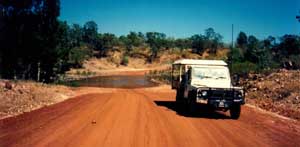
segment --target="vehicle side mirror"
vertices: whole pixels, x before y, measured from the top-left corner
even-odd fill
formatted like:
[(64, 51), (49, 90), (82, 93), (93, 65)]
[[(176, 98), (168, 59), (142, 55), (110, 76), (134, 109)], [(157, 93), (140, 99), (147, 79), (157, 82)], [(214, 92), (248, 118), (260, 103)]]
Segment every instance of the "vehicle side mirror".
[(232, 78), (232, 83), (234, 86), (239, 85), (240, 77), (238, 74), (234, 74)]

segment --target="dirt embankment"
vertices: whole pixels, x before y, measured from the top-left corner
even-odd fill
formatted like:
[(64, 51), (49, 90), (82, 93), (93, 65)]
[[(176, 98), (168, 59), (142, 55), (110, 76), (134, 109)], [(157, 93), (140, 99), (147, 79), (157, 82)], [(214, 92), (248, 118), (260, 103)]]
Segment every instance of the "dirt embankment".
[(160, 51), (157, 58), (151, 63), (149, 61), (149, 55), (151, 55), (150, 49), (135, 49), (131, 55), (128, 59), (128, 65), (124, 65), (120, 64), (121, 60), (124, 55), (124, 52), (117, 50), (110, 51), (106, 57), (98, 58), (93, 58), (86, 60), (83, 64), (82, 68), (76, 69), (72, 69), (66, 73), (64, 79), (68, 80), (75, 79), (82, 79), (90, 77), (110, 75), (137, 75), (135, 74), (141, 75), (151, 70), (164, 70), (170, 67), (174, 60), (185, 58), (190, 59), (226, 59), (227, 54), (229, 50), (227, 49), (218, 50), (215, 55), (211, 55), (206, 51), (201, 55), (194, 53), (190, 50), (181, 51), (177, 49), (170, 50)]
[(44, 84), (28, 81), (18, 81), (0, 80), (0, 119), (7, 117), (14, 116), (25, 112), (29, 112), (36, 109), (54, 104), (65, 100), (76, 95), (70, 88), (64, 86), (50, 85)]
[(271, 111), (281, 115), (295, 119), (300, 120), (300, 70), (281, 70), (267, 75), (259, 74), (249, 74), (249, 78), (242, 80), (241, 84), (245, 87), (247, 91), (246, 96), (247, 103), (252, 104), (268, 111)]
[(170, 67), (170, 64), (161, 64), (155, 63), (151, 64), (147, 63), (143, 60), (136, 58), (130, 58), (129, 63), (132, 63), (127, 66), (119, 65), (112, 63), (109, 58), (102, 58), (100, 59), (96, 58), (92, 58), (84, 62), (83, 67), (78, 69), (72, 69), (66, 73), (64, 79), (67, 80), (81, 79), (93, 77), (98, 76), (103, 76), (124, 75), (143, 75), (147, 72), (151, 71), (152, 70), (162, 70), (167, 68)]

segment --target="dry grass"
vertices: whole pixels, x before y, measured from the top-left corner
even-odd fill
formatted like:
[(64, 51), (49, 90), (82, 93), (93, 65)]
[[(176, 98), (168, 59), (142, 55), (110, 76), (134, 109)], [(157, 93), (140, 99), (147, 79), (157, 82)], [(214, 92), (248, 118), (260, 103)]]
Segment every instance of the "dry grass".
[(215, 55), (213, 54), (209, 54), (209, 50), (208, 49), (202, 54), (202, 58), (200, 59), (205, 59), (220, 60), (225, 60), (227, 59), (227, 55), (230, 50), (226, 48), (222, 49), (217, 50), (216, 54)]

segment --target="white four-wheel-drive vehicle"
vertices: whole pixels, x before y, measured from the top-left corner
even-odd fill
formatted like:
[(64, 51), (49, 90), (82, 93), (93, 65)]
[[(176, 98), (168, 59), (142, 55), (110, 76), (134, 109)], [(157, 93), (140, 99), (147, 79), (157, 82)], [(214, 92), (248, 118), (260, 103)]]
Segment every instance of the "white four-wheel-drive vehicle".
[(172, 89), (177, 89), (176, 98), (176, 102), (179, 107), (183, 106), (187, 107), (190, 112), (194, 112), (196, 107), (196, 103), (203, 103), (207, 104), (211, 106), (215, 109), (225, 111), (230, 110), (230, 116), (234, 119), (238, 119), (240, 115), (241, 109), (241, 105), (245, 104), (244, 91), (242, 87), (234, 87), (232, 84), (230, 75), (227, 63), (221, 60), (202, 60), (182, 59), (174, 62), (172, 66)]

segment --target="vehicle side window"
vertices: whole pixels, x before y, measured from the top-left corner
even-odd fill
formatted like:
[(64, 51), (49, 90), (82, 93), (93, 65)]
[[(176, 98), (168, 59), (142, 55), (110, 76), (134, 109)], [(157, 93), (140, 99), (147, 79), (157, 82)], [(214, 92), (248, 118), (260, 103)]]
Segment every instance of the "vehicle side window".
[(180, 77), (181, 79), (180, 74), (180, 67), (181, 69), (180, 65), (173, 65), (172, 68), (172, 88), (174, 89), (178, 88), (178, 87), (180, 83)]

